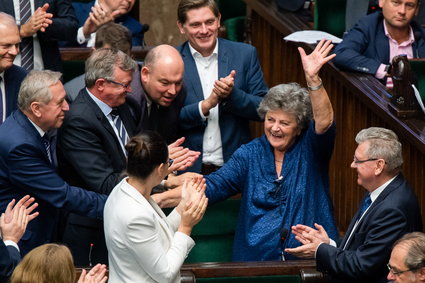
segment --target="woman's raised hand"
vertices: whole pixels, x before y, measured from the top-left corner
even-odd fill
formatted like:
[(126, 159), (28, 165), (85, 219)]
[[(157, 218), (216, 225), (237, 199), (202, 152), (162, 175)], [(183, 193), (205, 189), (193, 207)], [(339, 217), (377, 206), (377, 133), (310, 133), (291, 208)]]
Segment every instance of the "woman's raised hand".
[(332, 41), (328, 40), (322, 39), (317, 45), (313, 52), (307, 55), (302, 47), (297, 47), (300, 54), (305, 75), (307, 79), (312, 78), (317, 76), (320, 70), (324, 64), (333, 59), (337, 55), (333, 54), (328, 56), (329, 52), (332, 50), (333, 46)]

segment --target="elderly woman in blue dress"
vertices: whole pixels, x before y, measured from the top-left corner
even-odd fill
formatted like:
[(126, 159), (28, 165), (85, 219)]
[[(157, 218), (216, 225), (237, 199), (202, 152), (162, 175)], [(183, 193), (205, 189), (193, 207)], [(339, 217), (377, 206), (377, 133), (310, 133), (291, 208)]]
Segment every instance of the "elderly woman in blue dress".
[(282, 229), (289, 229), (293, 225), (299, 223), (310, 225), (321, 222), (330, 235), (337, 236), (336, 228), (329, 193), (328, 169), (335, 138), (335, 126), (332, 105), (318, 75), (319, 71), (324, 64), (332, 59), (335, 55), (328, 55), (332, 47), (331, 42), (322, 40), (311, 54), (307, 55), (303, 49), (299, 48), (308, 90), (295, 83), (277, 85), (269, 90), (257, 110), (264, 119), (264, 135), (239, 148), (222, 168), (216, 172), (206, 176), (206, 194), (210, 203), (216, 203), (240, 192), (242, 199), (233, 247), (233, 261), (280, 260), (283, 246), (294, 247), (299, 245), (292, 234), (282, 243), (280, 236)]
[[(310, 225), (321, 223), (333, 238), (337, 233), (329, 193), (329, 184), (328, 171), (335, 138), (335, 126), (332, 106), (326, 91), (318, 74), (322, 66), (336, 56), (328, 55), (333, 46), (330, 41), (322, 40), (311, 54), (307, 55), (303, 49), (299, 49), (308, 89), (302, 88), (298, 83), (282, 84), (271, 88), (259, 106), (258, 112), (264, 119), (264, 135), (239, 148), (221, 169), (205, 177), (207, 186), (205, 193), (210, 203), (216, 203), (237, 194), (241, 194), (241, 205), (234, 240), (233, 261), (247, 261), (280, 260), (283, 248), (300, 246), (292, 233), (283, 243), (281, 239), (281, 231), (299, 223)], [(180, 193), (168, 191), (160, 199), (160, 206), (168, 206)], [(285, 258), (290, 258), (289, 253)]]

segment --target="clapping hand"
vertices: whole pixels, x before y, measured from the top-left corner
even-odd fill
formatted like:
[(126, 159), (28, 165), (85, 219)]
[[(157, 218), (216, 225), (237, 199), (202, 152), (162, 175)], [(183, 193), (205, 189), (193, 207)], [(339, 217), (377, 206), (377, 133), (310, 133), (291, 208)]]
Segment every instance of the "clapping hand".
[(107, 270), (106, 265), (100, 264), (95, 265), (88, 273), (84, 268), (82, 271), (80, 276), (78, 280), (78, 283), (105, 283), (107, 280), (107, 276), (105, 275)]

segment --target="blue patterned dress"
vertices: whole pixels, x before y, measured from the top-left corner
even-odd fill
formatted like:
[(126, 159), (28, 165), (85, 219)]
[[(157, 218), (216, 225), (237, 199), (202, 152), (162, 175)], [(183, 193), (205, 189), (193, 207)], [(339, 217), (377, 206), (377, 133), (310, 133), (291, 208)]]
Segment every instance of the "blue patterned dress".
[[(218, 202), (238, 193), (242, 193), (242, 199), (234, 241), (233, 256), (233, 261), (250, 261), (279, 260), (282, 250), (282, 244), (280, 238), (280, 232), (283, 227), (290, 231), (292, 225), (301, 224), (311, 226), (315, 223), (322, 224), (331, 238), (336, 239), (337, 233), (332, 206), (329, 195), (329, 182), (328, 171), (335, 138), (335, 123), (326, 133), (319, 135), (315, 133), (314, 122), (310, 122), (308, 128), (302, 132), (292, 147), (285, 152), (284, 160), (279, 180), (276, 174), (273, 150), (265, 135), (241, 146), (221, 169), (214, 173), (206, 176), (207, 186), (206, 194), (210, 204)], [(284, 245), (291, 248), (301, 245), (290, 232)], [(293, 257), (285, 254), (286, 259)]]

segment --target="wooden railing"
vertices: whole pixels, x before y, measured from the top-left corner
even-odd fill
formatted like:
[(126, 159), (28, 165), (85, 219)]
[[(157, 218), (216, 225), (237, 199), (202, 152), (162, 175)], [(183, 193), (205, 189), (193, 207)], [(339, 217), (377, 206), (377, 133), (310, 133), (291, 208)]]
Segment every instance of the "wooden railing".
[[(85, 61), (89, 56), (92, 50), (92, 48), (84, 47), (67, 47), (65, 48), (60, 48), (61, 57), (63, 61)], [(152, 47), (144, 47), (136, 46), (132, 48), (132, 55), (134, 59), (139, 60), (143, 60), (145, 57), (147, 53), (151, 48)]]
[[(354, 139), (358, 131), (366, 127), (377, 126), (390, 128), (397, 133), (403, 146), (403, 156), (404, 160), (403, 173), (412, 186), (418, 197), (422, 211), (425, 216), (425, 193), (423, 179), (425, 175), (425, 120), (423, 116), (418, 118), (402, 119), (395, 117), (388, 109), (388, 100), (390, 95), (382, 84), (372, 76), (363, 74), (340, 71), (330, 62), (322, 68), (320, 75), (331, 99), (335, 112), (335, 119), (337, 126), (337, 134), (334, 152), (330, 169), (330, 188), (338, 227), (342, 231), (346, 230), (353, 215), (358, 208), (360, 200), (365, 191), (357, 185), (357, 173), (350, 166), (356, 146)], [(295, 81), (305, 86), (305, 80), (297, 48), (302, 45), (309, 53), (313, 46), (283, 41), (283, 37), (295, 31), (308, 29), (308, 24), (295, 20), (296, 16), (290, 13), (278, 11), (274, 5), (260, 0), (245, 0), (250, 10), (252, 43), (257, 49), (266, 81), (269, 86)], [(257, 128), (257, 135), (262, 134), (262, 128)]]
[[(184, 264), (181, 269), (181, 282), (195, 282), (200, 279), (209, 278), (241, 278), (241, 282), (243, 282), (243, 278), (259, 278), (267, 276), (281, 276), (285, 275), (294, 276), (299, 276), (300, 282), (309, 283), (316, 283), (325, 282), (325, 279), (322, 273), (315, 271), (316, 267), (315, 262), (310, 260), (306, 261), (289, 261), (281, 262), (277, 261), (249, 262), (212, 262), (198, 263)], [(82, 268), (76, 268), (77, 278), (80, 276)]]

